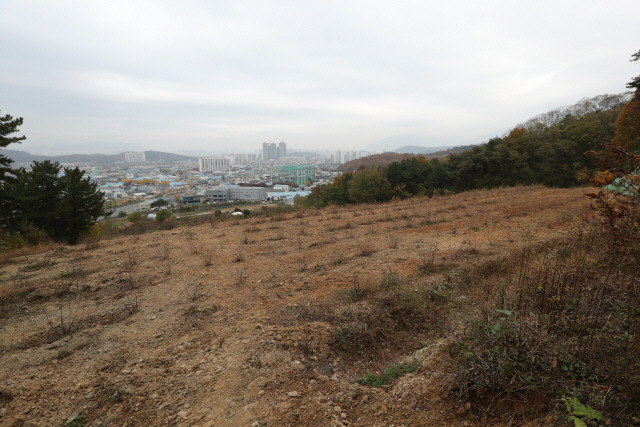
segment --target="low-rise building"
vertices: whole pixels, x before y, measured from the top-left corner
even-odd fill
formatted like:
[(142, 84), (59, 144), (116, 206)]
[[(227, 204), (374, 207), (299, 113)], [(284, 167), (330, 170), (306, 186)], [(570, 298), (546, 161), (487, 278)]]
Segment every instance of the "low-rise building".
[(221, 186), (205, 190), (205, 197), (208, 202), (220, 202), (236, 200), (259, 201), (265, 199), (267, 187), (227, 186)]

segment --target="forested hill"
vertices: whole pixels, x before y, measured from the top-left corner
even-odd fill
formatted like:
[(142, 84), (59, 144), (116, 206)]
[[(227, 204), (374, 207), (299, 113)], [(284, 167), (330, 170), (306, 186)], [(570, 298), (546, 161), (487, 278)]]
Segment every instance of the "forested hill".
[[(369, 167), (373, 166), (380, 167), (385, 167), (395, 162), (418, 156), (420, 155), (413, 153), (404, 153), (386, 152), (384, 153), (372, 155), (353, 160), (342, 165), (337, 169), (343, 172), (352, 172), (357, 170), (361, 167)], [(422, 155), (428, 159), (440, 158), (441, 159), (453, 154), (459, 154), (474, 147), (476, 145), (466, 145), (445, 149)]]
[(530, 130), (541, 125), (548, 127), (563, 120), (568, 116), (583, 116), (594, 112), (611, 110), (625, 105), (633, 96), (633, 92), (626, 92), (621, 94), (609, 95), (610, 94), (601, 95), (591, 98), (585, 98), (573, 105), (561, 107), (536, 116), (516, 126)]
[(381, 166), (385, 166), (403, 159), (408, 158), (415, 157), (415, 154), (409, 153), (384, 152), (384, 153), (367, 156), (347, 162), (340, 166), (338, 169), (343, 172), (352, 172), (357, 170), (361, 167)]
[(432, 195), (436, 192), (456, 192), (473, 189), (501, 186), (540, 184), (557, 187), (571, 187), (579, 184), (579, 171), (588, 171), (594, 167), (584, 152), (597, 149), (600, 142), (613, 140), (616, 120), (622, 108), (621, 102), (614, 107), (607, 109), (598, 109), (580, 116), (568, 114), (562, 119), (547, 125), (541, 121), (527, 123), (527, 127), (517, 127), (504, 137), (491, 139), (486, 143), (459, 154), (453, 154), (443, 159), (428, 159), (424, 157), (413, 157), (394, 162), (384, 167), (379, 167), (342, 175), (332, 184), (315, 188), (307, 199), (301, 202), (316, 206), (321, 206), (332, 203), (377, 202), (389, 200), (394, 197), (402, 198), (420, 194)]

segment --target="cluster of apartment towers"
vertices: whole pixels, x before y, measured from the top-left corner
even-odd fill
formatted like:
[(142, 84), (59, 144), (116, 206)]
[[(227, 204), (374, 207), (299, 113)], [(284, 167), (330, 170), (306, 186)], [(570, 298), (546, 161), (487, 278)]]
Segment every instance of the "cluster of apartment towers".
[[(202, 172), (229, 172), (234, 165), (246, 164), (258, 160), (257, 154), (236, 154), (234, 155), (227, 155), (211, 157), (202, 157), (199, 161), (199, 170)], [(262, 161), (275, 161), (284, 159), (286, 156), (286, 143), (282, 141), (278, 143), (268, 142), (263, 142)]]
[(282, 158), (286, 157), (286, 144), (283, 140), (277, 144), (273, 142), (263, 142), (262, 155), (263, 161), (272, 160), (278, 160)]
[[(219, 172), (224, 173), (229, 172), (235, 167), (243, 167), (248, 164), (260, 162), (260, 154), (251, 154), (243, 153), (241, 154), (225, 154), (217, 156), (205, 156), (199, 159), (199, 171), (214, 173)], [(262, 145), (262, 162), (281, 162), (287, 158), (287, 146), (283, 140), (278, 143), (270, 142), (264, 142)], [(369, 152), (359, 151), (336, 151), (325, 157), (325, 161), (336, 164), (342, 164), (347, 162), (370, 154)], [(125, 152), (125, 162), (130, 163), (140, 163), (145, 161), (145, 152)]]

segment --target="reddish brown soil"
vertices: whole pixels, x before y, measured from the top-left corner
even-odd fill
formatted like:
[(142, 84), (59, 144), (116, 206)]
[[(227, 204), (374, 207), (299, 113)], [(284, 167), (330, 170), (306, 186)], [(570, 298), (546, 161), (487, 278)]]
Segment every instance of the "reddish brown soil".
[[(523, 244), (548, 242), (576, 227), (587, 210), (583, 189), (562, 190), (537, 187), (520, 187), (382, 204), (306, 211), (271, 217), (267, 215), (102, 241), (93, 249), (84, 245), (48, 247), (36, 254), (8, 257), (0, 268), (2, 304), (0, 308), (0, 425), (62, 425), (75, 413), (83, 414), (86, 425), (353, 425), (363, 426), (506, 424), (510, 420), (477, 418), (450, 390), (450, 379), (454, 368), (447, 346), (473, 318), (483, 297), (479, 285), (453, 281), (455, 294), (442, 313), (442, 328), (417, 331), (413, 345), (400, 333), (397, 345), (382, 344), (367, 357), (343, 354), (332, 348), (332, 337), (337, 325), (317, 311), (357, 310), (360, 306), (345, 300), (344, 293), (356, 280), (365, 287), (374, 286), (388, 269), (406, 277), (408, 285), (417, 289), (447, 280), (468, 266), (478, 266), (516, 254)], [(355, 383), (356, 378), (402, 360), (420, 369), (377, 389)], [(416, 274), (421, 254), (434, 253), (442, 269), (432, 274)], [(208, 251), (212, 254), (210, 265), (205, 265)], [(368, 245), (373, 254), (361, 255)], [(303, 315), (312, 308), (316, 315)]]

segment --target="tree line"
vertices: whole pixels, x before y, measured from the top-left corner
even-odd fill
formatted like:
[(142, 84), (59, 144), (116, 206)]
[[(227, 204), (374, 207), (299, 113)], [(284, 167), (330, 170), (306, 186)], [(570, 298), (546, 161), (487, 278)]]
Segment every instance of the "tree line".
[(595, 166), (585, 152), (597, 149), (599, 144), (614, 137), (617, 119), (623, 107), (618, 106), (607, 110), (598, 110), (579, 116), (568, 114), (562, 119), (548, 125), (542, 122), (524, 127), (517, 127), (503, 137), (493, 139), (468, 151), (442, 159), (428, 159), (422, 156), (404, 159), (384, 167), (361, 168), (354, 172), (341, 175), (333, 183), (314, 188), (309, 196), (298, 203), (303, 205), (321, 207), (330, 204), (366, 203), (383, 202), (396, 198), (404, 198), (420, 195), (432, 196), (436, 193), (457, 192), (476, 189), (506, 186), (541, 184), (553, 187), (571, 187), (581, 184), (580, 175), (593, 170)]

